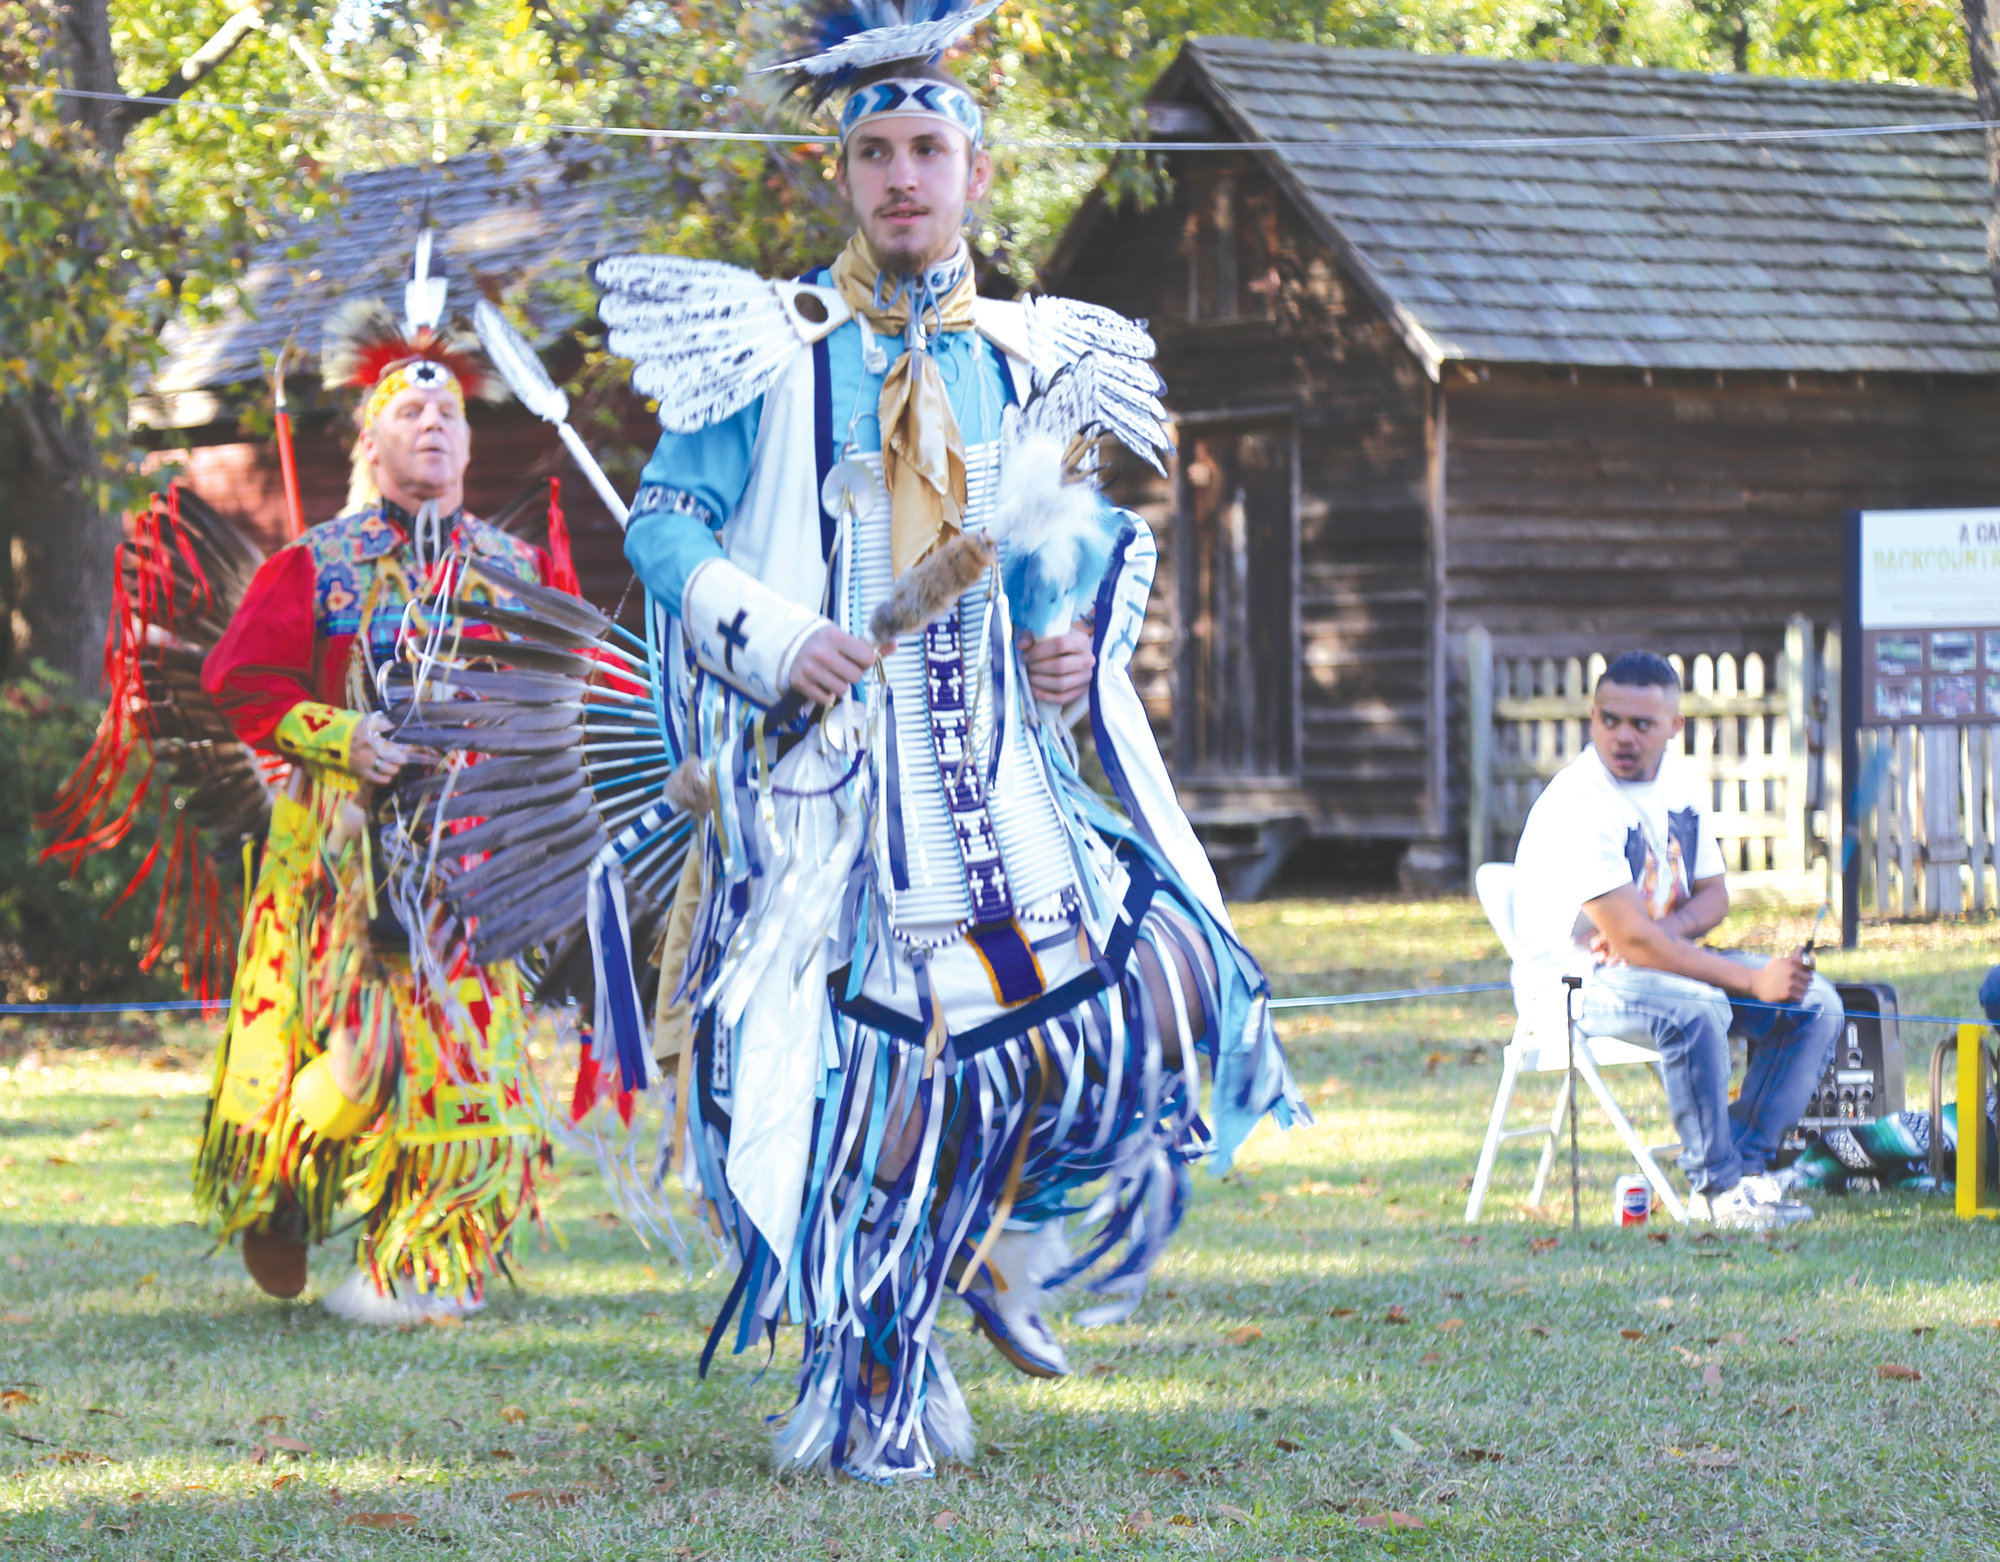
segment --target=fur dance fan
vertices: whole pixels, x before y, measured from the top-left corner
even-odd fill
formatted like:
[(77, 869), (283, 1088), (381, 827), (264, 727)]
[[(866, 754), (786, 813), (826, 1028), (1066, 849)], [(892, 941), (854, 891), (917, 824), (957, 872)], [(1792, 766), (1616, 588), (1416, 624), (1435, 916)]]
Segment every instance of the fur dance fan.
[(865, 71), (893, 63), (932, 63), (998, 9), (1000, 0), (820, 0), (805, 7), (786, 44), (795, 56), (759, 69), (777, 75), (786, 91), (804, 94), (809, 110), (816, 110)]

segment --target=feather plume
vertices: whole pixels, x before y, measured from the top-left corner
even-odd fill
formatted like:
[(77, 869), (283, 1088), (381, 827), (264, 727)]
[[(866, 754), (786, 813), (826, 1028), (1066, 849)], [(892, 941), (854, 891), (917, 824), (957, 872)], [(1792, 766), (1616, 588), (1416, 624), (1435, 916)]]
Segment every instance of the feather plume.
[(427, 222), (420, 231), (412, 254), (411, 275), (404, 288), (404, 332), (413, 338), (422, 330), (435, 331), (441, 319), (450, 283), (441, 263), (433, 270), (434, 233)]
[(863, 72), (885, 64), (930, 64), (998, 9), (999, 0), (819, 0), (803, 9), (789, 45), (793, 57), (759, 67), (757, 73), (777, 75), (785, 91), (802, 93), (813, 111)]
[(469, 395), (491, 402), (505, 401), (508, 391), (473, 333), (455, 327), (440, 329), (424, 326), (408, 333), (386, 304), (375, 298), (349, 298), (334, 311), (323, 327), (322, 378), (329, 391), (368, 390), (396, 365), (416, 359), (428, 359), (449, 368)]
[(1001, 461), (992, 532), (1005, 546), (1002, 580), (1014, 622), (1038, 637), (1066, 629), (1102, 575), (1114, 539), (1108, 509), (1090, 481), (1072, 479), (1080, 442), (1095, 425), (1088, 420), (1076, 427), (1079, 403), (1088, 411), (1091, 376), (1064, 371), (1018, 410), (1009, 407), (1003, 417)]

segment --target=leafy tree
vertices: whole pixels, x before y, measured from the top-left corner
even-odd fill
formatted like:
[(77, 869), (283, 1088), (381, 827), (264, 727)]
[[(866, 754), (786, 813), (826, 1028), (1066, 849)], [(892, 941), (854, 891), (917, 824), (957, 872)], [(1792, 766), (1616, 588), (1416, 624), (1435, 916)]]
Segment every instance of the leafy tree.
[[(9, 527), (18, 572), (12, 596), (16, 631), (28, 649), (88, 688), (96, 685), (120, 506), (134, 487), (127, 431), (128, 388), (155, 358), (159, 328), (177, 312), (198, 316), (220, 306), (249, 251), (314, 185), (313, 145), (242, 114), (163, 115), (163, 107), (232, 67), (247, 40), (264, 33), (260, 71), (229, 70), (231, 89), (253, 97), (288, 84), (290, 55), (275, 46), (290, 26), (264, 5), (166, 4), (116, 11), (108, 0), (18, 0), (0, 11), (0, 240), (0, 420), (16, 458)], [(135, 132), (152, 124), (161, 130), (142, 154), (131, 149)], [(58, 97), (55, 87), (90, 95)]]

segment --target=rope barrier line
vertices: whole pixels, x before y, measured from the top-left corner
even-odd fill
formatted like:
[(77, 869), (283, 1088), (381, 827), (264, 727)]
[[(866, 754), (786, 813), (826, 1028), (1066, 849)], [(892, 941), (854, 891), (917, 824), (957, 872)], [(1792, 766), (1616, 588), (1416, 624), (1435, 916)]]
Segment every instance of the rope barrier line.
[[(1501, 991), (1512, 989), (1509, 981), (1491, 982), (1390, 990), (1364, 993), (1275, 998), (1268, 1004), (1272, 1010), (1349, 1005)], [(1986, 1017), (1950, 1016), (1900, 1012), (1893, 1016), (1899, 1023), (1931, 1023), (1986, 1026), (1995, 1023)], [(1816, 1013), (1803, 1005), (1778, 1004), (1744, 998), (1731, 998), (1732, 1005), (1781, 1013)]]
[(58, 1004), (0, 1004), (0, 1016), (61, 1015), (187, 1011), (207, 1009), (226, 1011), (229, 1005), (198, 1000), (173, 1000), (167, 1001), (121, 1002), (64, 1005)]
[(1509, 989), (1512, 983), (1499, 981), (1426, 988), (1414, 988), (1365, 993), (1282, 998), (1271, 999), (1270, 1006), (1273, 1010), (1344, 1005), (1497, 991)]
[[(1526, 151), (1592, 147), (1775, 143), (1958, 134), (2000, 129), (2000, 121), (1972, 119), (1861, 126), (1826, 126), (1748, 130), (1445, 139), (1337, 137), (1243, 141), (1018, 139), (989, 141), (991, 148), (1044, 151), (1231, 152), (1262, 148), (1292, 151)], [(347, 108), (127, 94), (72, 88), (16, 86), (4, 89), (11, 95), (37, 94), (173, 108), (242, 113), (266, 119), (293, 117), (374, 121), (415, 128), (444, 126), (665, 141), (827, 146), (839, 139), (831, 132), (819, 134), (621, 126), (534, 119), (493, 119), (376, 111)]]
[[(1353, 993), (1272, 998), (1269, 1005), (1273, 1011), (1413, 1000), (1506, 991), (1513, 985), (1506, 980)], [(53, 1016), (86, 1014), (214, 1011), (226, 1013), (230, 1005), (191, 1000), (116, 1002), (85, 1004), (0, 1004), (0, 1016)], [(1986, 1025), (1993, 1023), (1984, 1017), (1950, 1016), (1900, 1012), (1896, 1017), (1900, 1022)], [(1769, 1003), (1749, 999), (1731, 999), (1735, 1006), (1792, 1013), (1815, 1012), (1803, 1006)]]

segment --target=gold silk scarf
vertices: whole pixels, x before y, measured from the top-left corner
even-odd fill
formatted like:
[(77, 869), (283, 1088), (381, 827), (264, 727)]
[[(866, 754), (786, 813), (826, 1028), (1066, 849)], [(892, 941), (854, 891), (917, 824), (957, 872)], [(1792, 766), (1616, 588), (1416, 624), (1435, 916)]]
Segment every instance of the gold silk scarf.
[[(961, 525), (968, 494), (964, 445), (939, 367), (928, 351), (908, 351), (893, 364), (884, 381), (878, 405), (884, 479), (891, 501), (892, 567), (897, 577)], [(900, 287), (886, 309), (877, 306), (878, 265), (861, 234), (854, 235), (832, 268), (833, 281), (841, 294), (878, 335), (905, 341), (910, 324), (909, 286)], [(971, 266), (937, 305), (944, 331), (972, 330), (976, 288)]]

